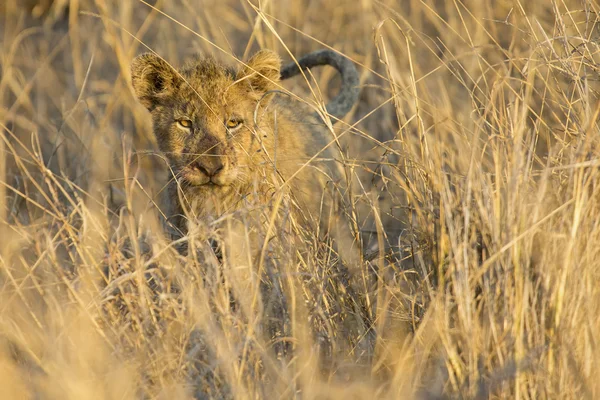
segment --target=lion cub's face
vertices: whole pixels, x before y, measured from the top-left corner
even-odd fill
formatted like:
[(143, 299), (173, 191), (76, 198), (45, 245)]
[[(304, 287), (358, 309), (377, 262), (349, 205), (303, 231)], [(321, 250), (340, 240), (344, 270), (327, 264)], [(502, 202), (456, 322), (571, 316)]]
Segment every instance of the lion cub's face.
[(236, 71), (222, 66), (212, 59), (197, 60), (178, 71), (174, 69), (165, 61), (156, 55), (147, 53), (137, 57), (132, 64), (132, 83), (137, 98), (152, 114), (154, 131), (160, 148), (169, 159), (171, 167), (179, 180), (193, 186), (203, 187), (207, 190), (217, 190), (245, 182), (253, 169), (254, 156), (260, 152), (260, 144), (254, 128), (255, 112), (264, 109), (268, 102), (267, 91), (274, 89), (279, 78), (280, 60), (274, 52), (260, 51), (248, 62), (248, 66)]

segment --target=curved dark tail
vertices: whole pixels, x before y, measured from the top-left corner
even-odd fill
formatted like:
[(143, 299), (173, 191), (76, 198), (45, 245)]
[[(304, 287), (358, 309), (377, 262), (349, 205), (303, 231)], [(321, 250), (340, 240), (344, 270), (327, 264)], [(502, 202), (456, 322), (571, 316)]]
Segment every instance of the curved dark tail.
[(282, 67), (280, 71), (280, 77), (282, 81), (300, 73), (300, 68), (306, 70), (316, 66), (329, 65), (337, 69), (341, 76), (342, 82), (340, 92), (326, 106), (327, 111), (333, 118), (331, 123), (336, 123), (338, 119), (342, 119), (351, 109), (358, 99), (359, 93), (359, 79), (357, 71), (353, 63), (347, 58), (329, 49), (323, 49), (305, 55), (297, 60), (298, 63), (292, 62)]

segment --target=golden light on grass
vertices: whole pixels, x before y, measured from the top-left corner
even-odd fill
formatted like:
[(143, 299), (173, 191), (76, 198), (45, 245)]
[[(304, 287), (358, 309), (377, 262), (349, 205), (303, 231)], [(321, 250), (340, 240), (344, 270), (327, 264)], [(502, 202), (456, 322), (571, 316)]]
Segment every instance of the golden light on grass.
[[(599, 396), (600, 284), (599, 84), (599, 5), (593, 1), (508, 1), (474, 0), (447, 2), (410, 0), (314, 1), (150, 1), (74, 0), (34, 1), (4, 0), (0, 8), (0, 399), (266, 398), (356, 399), (529, 398), (595, 398)], [(151, 49), (176, 66), (196, 53), (210, 54), (233, 65), (260, 48), (274, 49), (286, 60), (327, 46), (355, 61), (361, 75), (361, 98), (354, 111), (331, 130), (330, 145), (341, 147), (349, 191), (346, 219), (363, 251), (349, 258), (351, 243), (323, 243), (316, 232), (307, 232), (290, 216), (294, 199), (281, 195), (268, 219), (273, 239), (243, 263), (219, 259), (203, 235), (223, 238), (224, 233), (201, 221), (191, 232), (189, 253), (183, 256), (161, 228), (161, 194), (170, 172), (152, 137), (150, 114), (133, 99), (128, 66), (138, 53)], [(340, 84), (333, 70), (325, 68), (282, 83), (285, 89), (323, 113), (323, 105)], [(244, 235), (222, 243), (237, 243)]]

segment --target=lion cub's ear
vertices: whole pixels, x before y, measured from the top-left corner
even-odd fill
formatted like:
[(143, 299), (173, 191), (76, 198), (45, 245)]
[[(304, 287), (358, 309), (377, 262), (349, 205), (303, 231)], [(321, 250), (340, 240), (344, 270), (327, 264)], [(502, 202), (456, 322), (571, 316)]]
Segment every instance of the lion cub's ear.
[(131, 70), (132, 83), (136, 97), (147, 109), (151, 111), (165, 98), (173, 94), (180, 84), (182, 80), (175, 69), (164, 60), (158, 56), (152, 53), (145, 53), (135, 58), (132, 63)]
[(248, 81), (252, 90), (260, 93), (264, 93), (277, 88), (277, 83), (280, 79), (280, 74), (281, 60), (277, 54), (270, 50), (260, 50), (247, 62), (247, 66), (243, 67), (237, 74), (237, 79), (243, 79)]

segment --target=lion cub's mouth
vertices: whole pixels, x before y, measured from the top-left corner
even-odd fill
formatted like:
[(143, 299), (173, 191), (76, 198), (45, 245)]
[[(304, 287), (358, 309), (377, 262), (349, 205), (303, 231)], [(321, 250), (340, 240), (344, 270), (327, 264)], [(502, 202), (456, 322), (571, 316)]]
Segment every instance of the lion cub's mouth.
[(222, 188), (228, 185), (221, 182), (222, 178), (220, 177), (209, 177), (192, 168), (186, 167), (181, 170), (179, 175), (181, 180), (192, 186), (198, 187), (202, 187), (208, 189), (215, 189)]

